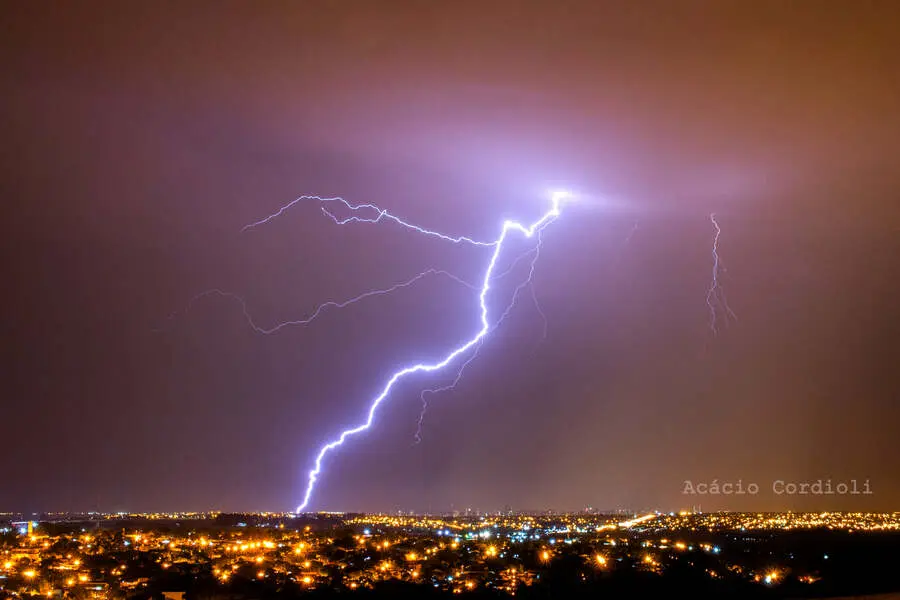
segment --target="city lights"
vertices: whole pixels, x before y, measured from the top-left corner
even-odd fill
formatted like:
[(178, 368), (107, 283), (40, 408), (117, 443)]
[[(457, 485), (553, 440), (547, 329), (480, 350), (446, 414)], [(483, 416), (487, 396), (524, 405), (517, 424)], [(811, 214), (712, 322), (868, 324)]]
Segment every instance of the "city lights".
[[(205, 514), (185, 519), (179, 533), (143, 526), (140, 534), (115, 526), (88, 537), (69, 534), (23, 536), (4, 549), (0, 587), (14, 585), (24, 590), (66, 589), (105, 593), (112, 587), (137, 593), (148, 585), (148, 573), (186, 575), (206, 568), (217, 585), (228, 587), (249, 580), (276, 585), (294, 583), (310, 589), (331, 586), (349, 590), (375, 589), (381, 581), (404, 580), (456, 593), (483, 587), (514, 595), (520, 587), (534, 585), (545, 574), (572, 560), (582, 564), (581, 580), (615, 576), (630, 568), (661, 577), (689, 551), (704, 552), (709, 563), (701, 571), (708, 579), (741, 581), (761, 586), (783, 586), (788, 579), (807, 586), (823, 580), (822, 568), (834, 562), (829, 553), (820, 553), (817, 567), (794, 565), (788, 556), (774, 565), (767, 551), (763, 556), (729, 551), (729, 546), (750, 549), (763, 531), (767, 537), (782, 532), (814, 531), (863, 532), (900, 532), (900, 513), (673, 513), (646, 514), (623, 519), (621, 515), (575, 514), (545, 515), (523, 514), (496, 514), (475, 516), (393, 515), (328, 515), (327, 519), (353, 532), (349, 544), (336, 545), (331, 528), (292, 527), (293, 513), (278, 513), (247, 517), (267, 524), (259, 527), (215, 528)], [(144, 566), (136, 570), (128, 563), (136, 554), (144, 557)], [(203, 534), (192, 532), (192, 521)]]

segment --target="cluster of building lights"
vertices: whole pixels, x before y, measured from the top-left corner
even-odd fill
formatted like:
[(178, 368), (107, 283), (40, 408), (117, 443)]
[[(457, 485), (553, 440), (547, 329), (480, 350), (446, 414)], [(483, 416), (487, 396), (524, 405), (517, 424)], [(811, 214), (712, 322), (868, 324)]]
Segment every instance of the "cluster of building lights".
[(331, 516), (332, 524), (326, 527), (287, 526), (282, 522), (266, 527), (218, 527), (210, 522), (180, 528), (178, 534), (150, 524), (133, 531), (112, 527), (51, 536), (29, 523), (29, 532), (0, 547), (0, 589), (20, 594), (59, 595), (77, 587), (100, 599), (113, 591), (141, 590), (150, 583), (146, 568), (140, 573), (128, 562), (138, 555), (163, 570), (210, 574), (224, 586), (238, 578), (275, 582), (290, 582), (310, 588), (338, 583), (348, 589), (369, 588), (384, 580), (397, 579), (426, 584), (459, 593), (482, 586), (513, 593), (520, 586), (535, 583), (560, 555), (578, 555), (586, 572), (602, 573), (631, 568), (661, 573), (682, 553), (702, 552), (718, 560), (720, 567), (706, 569), (709, 577), (737, 576), (766, 585), (778, 585), (789, 575), (802, 582), (814, 583), (817, 574), (793, 572), (787, 564), (770, 564), (761, 569), (740, 564), (740, 560), (703, 536), (713, 532), (738, 532), (754, 530), (838, 529), (848, 531), (880, 531), (900, 529), (900, 513), (760, 513), (668, 514), (650, 513), (627, 518), (591, 515), (455, 517), (371, 515), (346, 517)]

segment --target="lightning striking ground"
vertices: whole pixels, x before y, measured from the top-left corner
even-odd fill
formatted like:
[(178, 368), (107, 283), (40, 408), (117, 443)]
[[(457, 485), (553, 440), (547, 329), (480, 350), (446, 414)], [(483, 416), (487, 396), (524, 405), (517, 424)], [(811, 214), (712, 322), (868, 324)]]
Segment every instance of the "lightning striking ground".
[[(420, 227), (403, 220), (372, 204), (353, 205), (341, 198), (324, 198), (316, 196), (301, 196), (266, 218), (246, 226), (243, 231), (262, 225), (281, 215), (292, 206), (305, 199), (313, 199), (325, 203), (339, 202), (353, 212), (364, 210), (375, 213), (376, 217), (354, 216), (341, 220), (323, 206), (323, 212), (339, 225), (355, 222), (373, 223), (388, 220), (419, 233), (455, 243), (463, 243), (494, 248), (487, 264), (478, 297), (480, 310), (480, 327), (470, 339), (447, 353), (442, 360), (432, 363), (416, 363), (397, 371), (390, 376), (378, 395), (372, 400), (365, 421), (359, 425), (343, 431), (336, 438), (322, 446), (317, 453), (313, 467), (308, 474), (308, 481), (302, 503), (297, 507), (297, 513), (301, 512), (308, 506), (323, 467), (323, 462), (327, 454), (343, 444), (349, 438), (367, 430), (373, 425), (377, 408), (388, 396), (398, 381), (414, 373), (428, 373), (442, 370), (459, 357), (480, 343), (492, 328), (488, 316), (487, 298), (496, 265), (505, 241), (512, 232), (520, 233), (527, 239), (542, 231), (561, 215), (561, 204), (571, 196), (564, 192), (553, 193), (551, 208), (538, 219), (529, 225), (509, 220), (504, 221), (498, 239), (486, 242), (463, 236), (452, 236)], [(521, 283), (515, 294), (525, 286)], [(533, 275), (534, 262), (529, 275)], [(511, 309), (512, 302), (503, 315)]]
[(706, 302), (710, 313), (709, 326), (714, 335), (718, 335), (718, 324), (717, 326), (718, 314), (717, 307), (724, 309), (726, 322), (730, 318), (736, 320), (737, 317), (728, 304), (724, 291), (719, 282), (719, 274), (721, 266), (718, 251), (718, 245), (721, 232), (721, 228), (715, 217), (715, 213), (710, 213), (709, 218), (715, 230), (713, 241), (712, 251), (713, 261), (711, 282), (706, 297)]

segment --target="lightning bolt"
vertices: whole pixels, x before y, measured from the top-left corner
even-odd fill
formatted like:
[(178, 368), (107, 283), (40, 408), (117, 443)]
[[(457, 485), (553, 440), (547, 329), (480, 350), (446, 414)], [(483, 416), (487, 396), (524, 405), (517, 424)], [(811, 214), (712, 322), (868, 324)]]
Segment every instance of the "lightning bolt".
[[(535, 267), (542, 245), (542, 230), (538, 230), (538, 241), (535, 247), (516, 258), (508, 269), (501, 274), (493, 278), (493, 282), (509, 274), (523, 259), (532, 256), (528, 276), (524, 281), (517, 286), (512, 295), (512, 299), (498, 320), (491, 328), (486, 337), (498, 329), (506, 319), (516, 304), (519, 296), (525, 287), (529, 287), (535, 307), (543, 319), (543, 340), (547, 336), (547, 318), (540, 305), (534, 291), (533, 279)], [(478, 343), (472, 354), (461, 366), (452, 382), (440, 387), (424, 389), (420, 394), (420, 399), (422, 404), (420, 414), (417, 423), (417, 429), (414, 436), (415, 444), (421, 443), (425, 415), (428, 407), (428, 396), (441, 393), (455, 389), (468, 366), (476, 359), (482, 348), (485, 340), (484, 336)]]
[(421, 392), (420, 397), (422, 405), (417, 424), (417, 429), (414, 437), (416, 445), (422, 442), (422, 431), (424, 424), (424, 420), (428, 405), (427, 398), (429, 394), (436, 394), (454, 389), (461, 379), (466, 369), (477, 357), (483, 345), (484, 337), (477, 344), (473, 353), (461, 366), (456, 376), (451, 383), (441, 387), (425, 389)]
[[(184, 311), (185, 315), (197, 301), (210, 296), (216, 296), (234, 300), (241, 307), (243, 315), (249, 326), (258, 333), (268, 335), (275, 333), (286, 327), (307, 325), (319, 317), (322, 312), (330, 308), (341, 309), (371, 297), (385, 295), (410, 286), (428, 276), (435, 275), (444, 276), (476, 292), (478, 287), (445, 270), (428, 269), (407, 280), (383, 289), (371, 290), (342, 301), (331, 300), (318, 305), (307, 318), (289, 320), (267, 327), (258, 324), (251, 314), (247, 303), (243, 297), (234, 292), (215, 288), (199, 293), (190, 300)], [(271, 215), (245, 226), (241, 229), (242, 233), (265, 224), (282, 215), (299, 202), (306, 200), (314, 200), (323, 203), (340, 203), (352, 212), (361, 211), (374, 212), (377, 216), (370, 218), (356, 216), (340, 219), (323, 205), (321, 211), (337, 224), (342, 225), (352, 222), (376, 223), (382, 220), (388, 220), (421, 233), (456, 243), (468, 243), (478, 246), (493, 246), (497, 242), (482, 242), (463, 236), (449, 236), (413, 225), (372, 204), (354, 205), (339, 197), (324, 198), (326, 197), (304, 195), (293, 200)], [(178, 313), (170, 314), (169, 319), (174, 318)]]
[[(527, 280), (527, 284), (530, 290), (533, 303), (536, 310), (542, 318), (542, 341), (546, 340), (548, 332), (548, 319), (542, 308), (537, 296), (536, 289), (534, 283), (534, 277), (535, 265), (540, 255), (543, 243), (542, 235), (543, 231), (539, 230), (537, 235), (538, 241), (534, 250), (534, 257), (531, 263)], [(515, 295), (513, 301), (507, 311), (511, 310), (512, 305), (515, 303)]]
[[(308, 476), (306, 491), (297, 512), (301, 512), (308, 506), (317, 482), (322, 472), (324, 459), (330, 452), (343, 445), (346, 440), (369, 429), (374, 422), (378, 407), (388, 396), (398, 381), (416, 373), (429, 373), (442, 370), (470, 350), (479, 345), (492, 328), (488, 315), (487, 297), (497, 263), (505, 242), (512, 233), (518, 233), (528, 239), (538, 235), (538, 250), (540, 246), (540, 233), (561, 215), (562, 202), (572, 196), (565, 192), (557, 192), (552, 195), (551, 208), (535, 221), (527, 225), (517, 221), (507, 220), (503, 222), (499, 236), (495, 240), (486, 242), (463, 236), (453, 236), (414, 225), (372, 204), (353, 205), (341, 198), (325, 198), (317, 196), (301, 196), (265, 218), (244, 227), (243, 232), (269, 222), (302, 200), (313, 199), (325, 204), (340, 203), (355, 214), (345, 219), (338, 218), (323, 205), (322, 211), (340, 226), (353, 222), (370, 223), (390, 221), (421, 234), (456, 243), (465, 243), (493, 249), (485, 270), (478, 296), (480, 312), (480, 327), (470, 339), (447, 353), (442, 360), (432, 363), (415, 363), (401, 369), (392, 374), (380, 391), (371, 402), (365, 421), (359, 425), (342, 431), (336, 438), (320, 447)], [(528, 279), (517, 287), (515, 295), (526, 285), (530, 284), (534, 269), (533, 260)], [(514, 300), (500, 318), (505, 318), (513, 306)]]
[[(274, 213), (260, 220), (245, 226), (241, 231), (243, 232), (265, 224), (283, 214), (289, 209), (301, 201), (310, 200), (322, 202), (321, 211), (339, 225), (344, 225), (351, 222), (370, 223), (377, 223), (383, 220), (388, 220), (419, 233), (455, 243), (465, 242), (474, 245), (492, 247), (500, 244), (500, 240), (489, 242), (478, 241), (465, 236), (451, 236), (417, 226), (397, 217), (373, 204), (366, 204), (354, 205), (339, 197), (326, 198), (318, 196), (300, 196), (284, 206)], [(336, 216), (324, 206), (329, 203), (340, 203), (352, 212), (363, 211), (373, 212), (378, 216), (372, 217), (358, 216), (354, 215), (345, 219), (341, 219)]]
[(732, 310), (729, 305), (723, 289), (719, 283), (720, 260), (718, 252), (718, 245), (721, 232), (721, 228), (715, 217), (715, 213), (710, 213), (709, 218), (715, 230), (713, 241), (712, 250), (713, 261), (711, 282), (706, 297), (706, 301), (710, 314), (709, 326), (714, 335), (718, 334), (717, 320), (718, 316), (717, 305), (725, 310), (727, 325), (727, 318), (737, 319), (736, 314)]
[(304, 326), (309, 324), (317, 318), (328, 308), (342, 309), (365, 299), (376, 296), (386, 295), (410, 286), (429, 276), (444, 276), (475, 291), (479, 290), (478, 286), (472, 284), (445, 270), (428, 269), (411, 278), (387, 288), (367, 291), (349, 299), (341, 301), (327, 301), (317, 306), (307, 318), (284, 321), (270, 327), (264, 327), (258, 324), (251, 315), (246, 301), (242, 297), (235, 293), (215, 288), (201, 293), (192, 298), (185, 312), (189, 311), (192, 305), (204, 297), (217, 296), (233, 300), (241, 306), (244, 317), (250, 327), (258, 333), (268, 335), (273, 334), (284, 328), (292, 326)]

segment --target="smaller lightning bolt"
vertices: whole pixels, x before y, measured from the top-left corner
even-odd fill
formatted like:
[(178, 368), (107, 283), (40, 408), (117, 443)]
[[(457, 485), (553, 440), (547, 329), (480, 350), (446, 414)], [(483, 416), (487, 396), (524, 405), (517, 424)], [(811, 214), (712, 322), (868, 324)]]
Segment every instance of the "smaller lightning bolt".
[(509, 268), (493, 279), (500, 279), (510, 272), (524, 259), (531, 256), (529, 271), (528, 277), (515, 288), (511, 300), (497, 321), (485, 335), (479, 341), (470, 357), (463, 362), (452, 382), (440, 387), (424, 389), (420, 394), (420, 398), (422, 405), (417, 424), (417, 429), (414, 437), (416, 445), (422, 441), (422, 430), (428, 406), (428, 396), (452, 390), (457, 386), (468, 366), (476, 359), (484, 344), (485, 339), (500, 327), (514, 308), (521, 293), (526, 286), (530, 288), (535, 307), (543, 319), (543, 340), (547, 334), (547, 318), (541, 308), (534, 291), (533, 279), (535, 267), (543, 241), (543, 230), (538, 230), (537, 235), (537, 242), (534, 247), (517, 257)]
[[(533, 303), (542, 320), (542, 341), (546, 340), (549, 326), (547, 317), (542, 308), (537, 296), (534, 280), (535, 265), (539, 257), (543, 242), (543, 230), (537, 232), (537, 243), (535, 247), (535, 256), (531, 263), (529, 274), (527, 280), (531, 293)], [(515, 303), (515, 295), (512, 302)]]
[[(373, 204), (364, 204), (354, 205), (340, 197), (325, 198), (317, 196), (301, 196), (282, 207), (274, 213), (264, 218), (243, 227), (241, 231), (243, 232), (265, 224), (281, 215), (298, 203), (305, 200), (314, 200), (322, 203), (321, 211), (339, 225), (344, 225), (351, 222), (368, 223), (377, 223), (383, 220), (388, 220), (419, 233), (455, 243), (465, 242), (477, 246), (492, 247), (498, 245), (499, 241), (483, 242), (464, 236), (455, 236), (447, 235), (437, 231), (426, 229), (408, 222)], [(339, 203), (352, 212), (361, 211), (368, 211), (373, 212), (378, 216), (370, 217), (352, 216), (341, 220), (325, 207), (329, 203)]]
[(367, 291), (349, 299), (341, 301), (327, 301), (317, 306), (308, 318), (284, 321), (271, 327), (260, 326), (253, 318), (244, 299), (237, 294), (219, 289), (212, 289), (201, 293), (191, 299), (185, 312), (188, 312), (193, 304), (204, 297), (217, 296), (234, 300), (241, 306), (243, 314), (249, 326), (258, 333), (268, 335), (275, 333), (286, 327), (308, 325), (322, 314), (328, 308), (342, 309), (368, 298), (376, 296), (386, 295), (408, 287), (428, 276), (437, 275), (444, 276), (474, 291), (478, 291), (478, 287), (445, 270), (428, 269), (409, 279), (386, 288)]
[(529, 285), (529, 286), (533, 303), (535, 308), (542, 318), (542, 335), (541, 340), (543, 341), (547, 339), (549, 325), (547, 317), (541, 306), (537, 296), (536, 290), (533, 280)]
[(737, 317), (728, 304), (724, 291), (719, 283), (720, 260), (718, 252), (718, 245), (721, 232), (721, 228), (715, 217), (715, 213), (710, 213), (709, 218), (715, 229), (712, 250), (713, 261), (711, 282), (707, 293), (706, 300), (710, 314), (709, 326), (714, 335), (718, 334), (717, 320), (718, 316), (717, 306), (724, 308), (726, 315), (726, 324), (729, 317), (736, 320)]
[(422, 432), (425, 416), (428, 406), (427, 396), (431, 394), (436, 394), (454, 389), (461, 379), (466, 369), (477, 357), (484, 343), (484, 337), (478, 343), (473, 353), (462, 365), (453, 381), (445, 386), (426, 389), (421, 392), (420, 397), (422, 405), (417, 424), (417, 429), (414, 437), (416, 445), (422, 442)]

